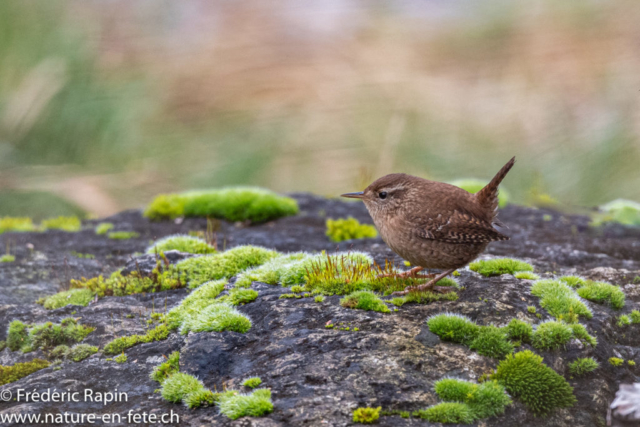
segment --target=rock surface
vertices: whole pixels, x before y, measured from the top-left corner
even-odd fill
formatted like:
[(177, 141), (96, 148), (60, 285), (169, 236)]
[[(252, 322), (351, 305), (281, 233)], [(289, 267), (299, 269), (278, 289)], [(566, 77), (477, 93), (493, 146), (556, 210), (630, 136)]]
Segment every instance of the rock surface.
[[(256, 301), (238, 308), (254, 321), (249, 333), (194, 333), (184, 336), (173, 332), (167, 340), (138, 345), (127, 350), (128, 361), (122, 365), (108, 360), (100, 352), (83, 361), (43, 369), (16, 382), (0, 387), (0, 394), (5, 391), (56, 389), (60, 391), (126, 392), (128, 400), (109, 403), (91, 402), (0, 402), (0, 415), (72, 413), (120, 414), (123, 420), (110, 425), (133, 425), (126, 416), (131, 413), (178, 414), (181, 425), (282, 426), (289, 425), (352, 426), (352, 410), (360, 406), (381, 406), (387, 410), (417, 410), (439, 402), (432, 388), (435, 381), (448, 376), (473, 380), (497, 367), (497, 360), (481, 356), (463, 346), (443, 342), (428, 330), (425, 321), (432, 314), (448, 311), (466, 314), (480, 324), (504, 325), (513, 317), (539, 322), (526, 308), (535, 305), (545, 321), (549, 317), (529, 291), (530, 282), (505, 275), (488, 279), (464, 269), (458, 281), (464, 286), (457, 301), (424, 305), (408, 304), (389, 314), (341, 308), (338, 295), (316, 304), (313, 298), (279, 299), (289, 289), (255, 282), (252, 287), (260, 294)], [(640, 381), (640, 325), (616, 326), (617, 316), (640, 308), (640, 284), (633, 281), (640, 273), (640, 230), (614, 225), (595, 230), (588, 227), (588, 217), (564, 215), (555, 211), (509, 206), (499, 213), (512, 240), (491, 244), (484, 256), (514, 256), (530, 262), (543, 278), (559, 274), (576, 274), (621, 285), (628, 297), (625, 309), (618, 311), (593, 303), (594, 319), (583, 322), (600, 343), (594, 349), (573, 343), (559, 351), (539, 352), (547, 364), (568, 379), (579, 402), (573, 408), (557, 411), (547, 418), (535, 418), (516, 400), (502, 416), (481, 421), (487, 426), (604, 426), (608, 408), (620, 384)], [(69, 306), (48, 312), (33, 301), (67, 288), (68, 279), (108, 274), (135, 261), (153, 240), (171, 234), (208, 229), (205, 219), (186, 219), (181, 222), (149, 222), (136, 211), (128, 211), (106, 219), (118, 230), (135, 230), (141, 236), (128, 240), (112, 240), (94, 234), (93, 227), (98, 221), (88, 221), (82, 232), (8, 233), (0, 235), (0, 244), (10, 243), (17, 262), (0, 264), (0, 339), (6, 339), (6, 327), (14, 318), (27, 322), (57, 321), (71, 315), (96, 328), (83, 342), (102, 347), (115, 337), (144, 332), (150, 313), (172, 308), (189, 292), (183, 289), (153, 294), (104, 298), (86, 307)], [(256, 244), (284, 251), (306, 250), (311, 252), (355, 249), (368, 251), (381, 263), (386, 258), (401, 262), (379, 238), (333, 244), (324, 235), (326, 218), (354, 217), (365, 223), (372, 223), (363, 205), (307, 195), (296, 195), (302, 211), (299, 215), (253, 226), (220, 222), (219, 243), (227, 248), (243, 244)], [(181, 350), (180, 370), (197, 376), (211, 389), (240, 388), (243, 379), (256, 375), (273, 391), (274, 412), (263, 418), (242, 418), (232, 422), (213, 407), (191, 410), (165, 401), (154, 391), (160, 386), (149, 378), (150, 371), (174, 350)], [(574, 358), (592, 356), (601, 363), (601, 368), (583, 378), (570, 379), (567, 366)], [(0, 364), (8, 365), (44, 356), (40, 351), (24, 354), (6, 349), (0, 353)], [(430, 425), (426, 421), (383, 415), (379, 426)], [(636, 366), (613, 367), (606, 362), (612, 355), (636, 362)], [(329, 321), (350, 331), (324, 328)], [(75, 257), (71, 252), (96, 256), (92, 259)], [(151, 264), (144, 258), (138, 258), (138, 266)]]

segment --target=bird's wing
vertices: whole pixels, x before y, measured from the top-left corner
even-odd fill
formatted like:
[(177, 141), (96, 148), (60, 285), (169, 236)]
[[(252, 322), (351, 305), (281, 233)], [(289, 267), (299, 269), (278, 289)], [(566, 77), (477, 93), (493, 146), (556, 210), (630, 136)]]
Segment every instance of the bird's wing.
[(450, 243), (470, 244), (473, 243), (486, 243), (494, 241), (509, 240), (509, 237), (502, 234), (493, 228), (491, 224), (468, 211), (461, 209), (456, 209), (451, 211), (439, 213), (436, 217), (423, 219), (419, 223), (416, 233), (420, 238)]

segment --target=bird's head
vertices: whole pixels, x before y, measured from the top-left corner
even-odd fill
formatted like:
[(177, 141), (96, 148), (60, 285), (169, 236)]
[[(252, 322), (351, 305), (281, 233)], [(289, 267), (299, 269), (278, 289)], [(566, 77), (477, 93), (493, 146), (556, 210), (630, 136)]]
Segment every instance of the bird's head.
[(417, 187), (416, 182), (419, 178), (404, 174), (389, 174), (378, 179), (368, 186), (364, 191), (360, 192), (342, 194), (341, 197), (361, 199), (365, 204), (374, 221), (382, 215), (389, 216), (393, 216), (398, 213), (406, 202), (412, 195)]

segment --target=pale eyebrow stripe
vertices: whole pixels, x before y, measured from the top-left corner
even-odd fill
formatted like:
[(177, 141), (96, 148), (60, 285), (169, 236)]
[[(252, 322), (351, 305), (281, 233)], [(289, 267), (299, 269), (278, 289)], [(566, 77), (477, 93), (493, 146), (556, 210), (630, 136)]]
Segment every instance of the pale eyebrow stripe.
[(399, 190), (403, 190), (407, 187), (403, 186), (395, 186), (397, 187), (387, 188), (383, 188), (383, 189), (379, 191), (382, 191), (391, 192)]

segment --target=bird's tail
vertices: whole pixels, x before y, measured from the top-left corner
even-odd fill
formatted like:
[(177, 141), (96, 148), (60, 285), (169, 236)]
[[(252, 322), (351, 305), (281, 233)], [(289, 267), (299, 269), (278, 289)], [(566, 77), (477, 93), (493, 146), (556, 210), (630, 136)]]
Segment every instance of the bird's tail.
[(498, 204), (498, 186), (513, 166), (515, 162), (515, 155), (501, 169), (488, 184), (475, 195), (480, 205), (484, 208), (486, 212), (490, 212), (491, 218), (492, 221), (495, 217)]

